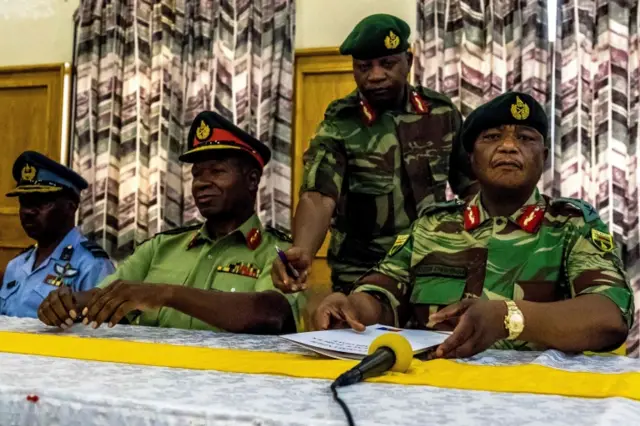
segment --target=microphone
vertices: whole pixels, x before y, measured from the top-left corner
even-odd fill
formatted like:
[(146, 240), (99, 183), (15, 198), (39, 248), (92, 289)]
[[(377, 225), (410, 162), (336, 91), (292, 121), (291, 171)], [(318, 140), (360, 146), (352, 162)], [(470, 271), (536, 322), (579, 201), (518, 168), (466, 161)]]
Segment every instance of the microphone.
[(339, 376), (332, 384), (332, 388), (348, 386), (362, 381), (368, 378), (378, 376), (389, 370), (403, 373), (407, 371), (413, 358), (413, 351), (411, 345), (408, 340), (399, 334), (391, 333), (386, 333), (376, 338), (371, 344), (369, 348), (369, 354), (356, 366)]

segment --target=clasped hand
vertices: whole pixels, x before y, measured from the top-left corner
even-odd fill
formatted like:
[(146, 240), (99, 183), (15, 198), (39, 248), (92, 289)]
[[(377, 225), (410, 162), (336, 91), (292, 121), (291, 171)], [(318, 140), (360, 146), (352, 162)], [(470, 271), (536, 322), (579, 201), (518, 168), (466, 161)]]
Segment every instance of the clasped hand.
[(83, 324), (98, 328), (101, 324), (106, 323), (111, 327), (118, 323), (128, 314), (134, 311), (142, 311), (159, 308), (165, 305), (168, 293), (166, 290), (169, 286), (152, 285), (136, 282), (117, 280), (105, 289), (94, 289), (88, 292), (74, 294), (69, 287), (64, 286), (50, 293), (41, 304), (38, 310), (38, 318), (47, 325), (60, 327), (66, 329), (83, 316)]

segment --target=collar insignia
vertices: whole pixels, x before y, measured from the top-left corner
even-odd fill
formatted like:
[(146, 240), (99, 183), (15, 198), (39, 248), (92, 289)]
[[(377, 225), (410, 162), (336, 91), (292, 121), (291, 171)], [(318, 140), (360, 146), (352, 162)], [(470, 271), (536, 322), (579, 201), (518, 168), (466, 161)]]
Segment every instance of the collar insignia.
[(478, 206), (468, 206), (464, 212), (464, 226), (466, 231), (470, 231), (476, 228), (480, 223), (480, 212)]
[(254, 228), (246, 235), (247, 245), (251, 250), (254, 250), (260, 245), (261, 241), (261, 234), (259, 229), (255, 228)]
[(522, 214), (518, 217), (517, 222), (522, 229), (529, 233), (535, 233), (539, 227), (542, 222), (544, 215), (545, 211), (539, 206), (535, 205), (530, 205), (524, 209)]
[(376, 114), (372, 107), (364, 100), (360, 99), (361, 110), (362, 114), (365, 120), (365, 122), (369, 127), (376, 119)]
[(428, 114), (430, 111), (430, 106), (415, 90), (410, 93), (410, 100), (415, 110), (420, 114)]

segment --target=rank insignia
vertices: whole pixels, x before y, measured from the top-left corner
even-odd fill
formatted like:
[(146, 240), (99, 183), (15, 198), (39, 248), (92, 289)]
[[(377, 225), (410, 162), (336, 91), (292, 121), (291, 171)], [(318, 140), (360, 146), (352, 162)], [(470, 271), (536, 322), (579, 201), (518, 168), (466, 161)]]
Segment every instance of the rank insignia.
[(24, 181), (30, 181), (28, 182), (34, 181), (34, 180), (36, 176), (36, 169), (35, 167), (28, 164), (25, 164), (21, 172), (21, 179)]
[(235, 274), (252, 278), (257, 278), (261, 272), (261, 269), (253, 265), (240, 262), (223, 266), (219, 266), (215, 269), (220, 272)]
[(79, 271), (72, 268), (70, 264), (68, 263), (63, 266), (56, 263), (54, 266), (54, 270), (57, 275), (49, 275), (45, 278), (44, 283), (59, 287), (65, 283), (65, 280), (69, 280), (75, 278), (78, 274)]
[(246, 235), (247, 243), (248, 247), (252, 250), (254, 250), (260, 245), (261, 241), (261, 234), (259, 229), (255, 228), (254, 228)]
[(188, 244), (187, 249), (188, 250), (198, 245), (203, 241), (200, 237), (200, 233), (198, 232), (196, 232), (193, 236)]
[(366, 123), (369, 126), (374, 122), (376, 118), (376, 114), (372, 107), (366, 102), (364, 100), (360, 100), (361, 110)]
[(401, 248), (405, 245), (409, 238), (409, 235), (398, 235), (393, 245), (389, 251), (388, 255), (391, 256), (398, 252)]
[(410, 100), (415, 110), (420, 114), (428, 114), (430, 110), (429, 104), (425, 101), (420, 96), (416, 91), (412, 91), (410, 96)]
[(591, 239), (595, 246), (601, 250), (605, 252), (611, 252), (614, 248), (614, 244), (613, 239), (611, 235), (592, 228), (591, 233)]
[(534, 233), (538, 228), (544, 216), (544, 210), (538, 206), (532, 206), (527, 206), (519, 217), (517, 221), (520, 227), (524, 230), (530, 233)]
[(480, 223), (480, 212), (478, 206), (468, 206), (464, 212), (464, 226), (466, 231), (474, 230)]

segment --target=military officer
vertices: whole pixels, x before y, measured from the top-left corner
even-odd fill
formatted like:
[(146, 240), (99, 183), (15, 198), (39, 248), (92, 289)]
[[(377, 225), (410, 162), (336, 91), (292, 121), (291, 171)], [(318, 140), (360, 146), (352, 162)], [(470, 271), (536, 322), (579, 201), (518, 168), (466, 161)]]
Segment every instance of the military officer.
[(357, 88), (352, 94), (330, 103), (304, 157), (304, 175), (299, 203), (294, 218), (294, 244), (286, 254), (290, 263), (300, 274), (299, 280), (289, 276), (279, 258), (273, 268), (273, 281), (282, 291), (297, 291), (306, 287), (306, 278), (313, 258), (320, 247), (331, 224), (331, 241), (328, 256), (334, 291), (348, 291), (354, 280), (382, 259), (393, 243), (396, 235), (409, 227), (423, 208), (437, 201), (444, 201), (447, 181), (459, 196), (464, 197), (476, 191), (469, 169), (468, 159), (456, 136), (461, 124), (461, 114), (446, 96), (422, 87), (412, 87), (407, 80), (413, 58), (408, 50), (410, 31), (408, 24), (394, 15), (376, 14), (363, 19), (348, 36), (340, 47), (340, 53), (353, 56), (353, 72)]
[(51, 295), (40, 307), (39, 317), (45, 324), (60, 326), (72, 323), (82, 315), (84, 323), (96, 328), (104, 323), (113, 326), (126, 317), (129, 322), (142, 325), (191, 329), (222, 330), (231, 332), (276, 333), (296, 330), (297, 308), (295, 295), (284, 296), (274, 288), (270, 275), (272, 260), (277, 255), (276, 246), (286, 249), (289, 244), (281, 233), (263, 228), (255, 211), (256, 194), (263, 168), (270, 158), (269, 148), (215, 112), (205, 111), (195, 117), (188, 136), (188, 150), (180, 157), (181, 161), (192, 163), (192, 192), (197, 208), (206, 220), (204, 224), (164, 232), (144, 243), (108, 278), (99, 284), (99, 289), (91, 292), (75, 293), (65, 290)]
[(472, 168), (480, 184), (480, 193), (466, 203), (458, 200), (436, 204), (424, 212), (407, 234), (399, 235), (384, 261), (359, 280), (351, 295), (334, 294), (325, 299), (314, 315), (315, 324), (322, 329), (348, 324), (357, 329), (375, 322), (424, 328), (453, 328), (453, 334), (434, 352), (437, 357), (467, 357), (491, 347), (518, 349), (538, 349), (553, 348), (569, 352), (615, 349), (624, 342), (632, 322), (633, 298), (611, 235), (593, 208), (580, 200), (548, 197), (540, 194), (536, 188), (547, 154), (547, 118), (542, 107), (529, 95), (511, 92), (501, 95), (470, 114), (461, 130), (464, 147), (470, 153)]
[(74, 225), (81, 190), (87, 188), (87, 182), (75, 172), (37, 152), (27, 151), (20, 155), (14, 163), (12, 173), (18, 185), (6, 196), (18, 197), (20, 221), (24, 230), (37, 244), (29, 248), (8, 263), (0, 289), (0, 315), (36, 318), (38, 306), (53, 290), (63, 287), (76, 291), (84, 291), (92, 289), (104, 278), (115, 270), (108, 256), (100, 246), (86, 238)]

